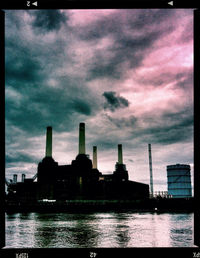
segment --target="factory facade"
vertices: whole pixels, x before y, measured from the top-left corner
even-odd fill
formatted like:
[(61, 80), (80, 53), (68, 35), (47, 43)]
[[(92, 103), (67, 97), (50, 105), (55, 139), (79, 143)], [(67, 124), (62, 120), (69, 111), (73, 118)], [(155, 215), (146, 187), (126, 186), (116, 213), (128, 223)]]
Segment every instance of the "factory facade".
[[(85, 144), (85, 124), (80, 122), (79, 129), (79, 152), (75, 159), (72, 161), (70, 165), (60, 165), (52, 158), (52, 127), (47, 127), (46, 136), (46, 154), (42, 161), (38, 165), (36, 177), (28, 179), (22, 174), (22, 182), (17, 182), (17, 178), (14, 178), (13, 183), (8, 186), (8, 192), (7, 199), (24, 204), (28, 202), (39, 202), (43, 200), (65, 201), (68, 200), (132, 200), (145, 199), (149, 197), (149, 185), (129, 180), (128, 172), (124, 163), (123, 165), (122, 145), (118, 144), (118, 160), (116, 163), (114, 172), (108, 175), (104, 175), (98, 170), (97, 163), (97, 146), (93, 146), (93, 159), (92, 161), (86, 153)], [(33, 181), (37, 178), (37, 182)]]

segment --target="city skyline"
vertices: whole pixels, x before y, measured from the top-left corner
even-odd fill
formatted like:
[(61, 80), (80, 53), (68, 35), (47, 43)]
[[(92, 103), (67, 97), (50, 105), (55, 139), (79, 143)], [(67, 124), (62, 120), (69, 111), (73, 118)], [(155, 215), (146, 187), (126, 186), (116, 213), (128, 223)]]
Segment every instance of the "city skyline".
[(177, 163), (190, 164), (193, 172), (193, 10), (178, 9), (130, 10), (101, 9), (99, 10), (6, 10), (5, 48), (6, 60), (6, 83), (5, 87), (6, 103), (5, 109), (6, 127), (6, 177), (11, 179), (13, 174), (20, 174), (25, 173), (28, 178), (35, 175), (37, 171), (37, 164), (45, 157), (46, 127), (53, 126), (53, 158), (60, 164), (70, 164), (78, 153), (78, 131), (79, 123), (84, 122), (86, 126), (86, 152), (92, 160), (92, 147), (97, 145), (98, 165), (98, 170), (104, 174), (114, 172), (117, 159), (117, 144), (123, 144), (123, 160), (126, 165), (131, 180), (149, 184), (150, 179), (148, 153), (148, 143), (152, 145), (152, 151), (154, 190), (167, 191), (167, 177), (166, 166)]

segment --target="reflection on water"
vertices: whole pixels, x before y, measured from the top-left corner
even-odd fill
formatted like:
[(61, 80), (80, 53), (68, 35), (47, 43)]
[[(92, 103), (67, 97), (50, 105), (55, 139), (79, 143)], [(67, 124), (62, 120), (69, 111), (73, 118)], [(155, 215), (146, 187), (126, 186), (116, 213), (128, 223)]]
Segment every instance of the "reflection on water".
[(46, 248), (51, 247), (70, 248), (87, 247), (91, 248), (104, 247), (193, 247), (193, 213), (175, 214), (177, 213), (164, 213), (160, 214), (154, 213), (138, 213), (130, 212), (114, 213), (116, 212), (102, 213), (84, 213), (83, 214), (63, 213), (42, 214), (36, 213), (28, 213), (6, 214), (6, 247), (21, 248)]

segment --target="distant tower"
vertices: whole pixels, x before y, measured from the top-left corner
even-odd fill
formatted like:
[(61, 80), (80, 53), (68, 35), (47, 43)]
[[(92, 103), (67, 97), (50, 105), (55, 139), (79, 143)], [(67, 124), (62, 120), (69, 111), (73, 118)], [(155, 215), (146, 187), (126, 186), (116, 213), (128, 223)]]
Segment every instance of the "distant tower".
[(79, 126), (79, 152), (75, 160), (72, 160), (72, 163), (71, 163), (76, 175), (81, 176), (83, 180), (82, 182), (84, 186), (84, 178), (89, 175), (93, 167), (92, 160), (90, 160), (89, 155), (86, 154), (85, 141), (85, 123), (80, 123)]
[(85, 123), (80, 123), (79, 126), (79, 154), (84, 154), (86, 153), (85, 146)]
[(25, 180), (25, 174), (22, 174), (22, 182), (26, 181)]
[(93, 146), (93, 169), (97, 169), (97, 146)]
[(52, 157), (52, 127), (48, 126), (50, 127), (47, 127), (46, 136), (46, 157)]
[(148, 144), (149, 159), (149, 163), (150, 175), (150, 193), (153, 198), (153, 192), (154, 194), (153, 189), (153, 178), (152, 165), (152, 161), (151, 148), (151, 144)]
[(113, 176), (114, 180), (121, 181), (127, 181), (128, 179), (128, 171), (126, 169), (126, 165), (124, 164), (123, 163), (122, 146), (122, 144), (118, 144), (118, 161), (115, 166), (115, 170), (113, 174)]
[(17, 174), (14, 174), (13, 177), (13, 183), (15, 183), (16, 185), (17, 181)]
[(54, 161), (54, 160), (52, 157), (52, 127), (50, 126), (49, 125), (46, 129), (46, 150), (45, 157), (41, 160), (43, 161), (39, 162), (37, 170), (37, 180), (39, 183), (44, 182), (51, 182), (55, 181), (55, 172), (58, 166), (58, 163)]
[(170, 195), (174, 198), (187, 198), (192, 197), (191, 181), (190, 166), (190, 165), (181, 164), (177, 164), (175, 165), (168, 165), (167, 168), (168, 189), (168, 195)]
[(122, 144), (119, 144), (118, 147), (118, 164), (123, 164), (123, 159), (122, 148)]

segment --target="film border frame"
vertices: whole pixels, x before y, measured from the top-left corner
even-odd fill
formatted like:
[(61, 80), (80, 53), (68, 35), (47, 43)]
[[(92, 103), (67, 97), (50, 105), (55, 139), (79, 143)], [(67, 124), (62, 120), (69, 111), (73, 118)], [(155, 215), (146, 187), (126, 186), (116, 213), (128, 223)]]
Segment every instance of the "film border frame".
[[(195, 256), (194, 252), (198, 253), (198, 249), (200, 245), (200, 210), (198, 206), (200, 202), (200, 191), (199, 187), (200, 177), (200, 173), (197, 172), (200, 170), (200, 163), (198, 155), (200, 151), (199, 147), (200, 137), (199, 130), (200, 132), (200, 123), (197, 114), (197, 110), (200, 110), (199, 95), (199, 89), (200, 81), (199, 77), (200, 57), (199, 47), (200, 45), (200, 35), (197, 33), (200, 32), (200, 9), (190, 6), (193, 5), (193, 1), (182, 7), (178, 7), (174, 6), (174, 8), (187, 8), (194, 9), (194, 88), (194, 197), (195, 201), (194, 222), (194, 244), (198, 248), (127, 248), (90, 248), (86, 249), (82, 248), (77, 249), (73, 248), (30, 248), (18, 249), (20, 248), (3, 249), (6, 243), (5, 230), (5, 214), (4, 210), (5, 206), (5, 193), (4, 189), (5, 181), (5, 62), (4, 64), (5, 56), (5, 50), (4, 40), (0, 40), (1, 66), (1, 76), (0, 99), (0, 116), (1, 132), (0, 141), (1, 145), (0, 166), (0, 202), (2, 209), (0, 211), (0, 243), (1, 253), (7, 257), (17, 257), (18, 254), (27, 254), (27, 257), (34, 257), (38, 255), (42, 255), (42, 257), (46, 257), (53, 253), (56, 257), (59, 251), (59, 257), (64, 257), (65, 255), (70, 253), (82, 257), (92, 257), (96, 256), (99, 257), (118, 255), (131, 255), (137, 253), (142, 256), (145, 255), (154, 255), (154, 257), (160, 257), (165, 252), (167, 256), (177, 252), (178, 256), (182, 251), (184, 255), (189, 254), (185, 257), (193, 257)], [(128, 8), (135, 9), (139, 8), (143, 9), (156, 8), (171, 8), (168, 4), (169, 1), (163, 1), (158, 5), (158, 1), (145, 1), (138, 3), (140, 1), (136, 1), (136, 5), (127, 1), (116, 6), (116, 3), (106, 3), (103, 1), (93, 2), (81, 0), (83, 1), (70, 0), (64, 3), (64, 6), (53, 8), (61, 2), (50, 0), (44, 0), (41, 6), (33, 7), (27, 8), (23, 7), (25, 1), (21, 4), (16, 3), (13, 5), (12, 1), (8, 1), (4, 9), (65, 9), (94, 9), (117, 8), (124, 9)], [(4, 39), (5, 31), (5, 14), (1, 8), (0, 12), (1, 38)], [(149, 6), (144, 6), (147, 2)]]

